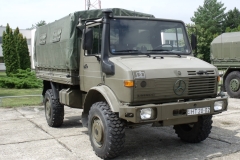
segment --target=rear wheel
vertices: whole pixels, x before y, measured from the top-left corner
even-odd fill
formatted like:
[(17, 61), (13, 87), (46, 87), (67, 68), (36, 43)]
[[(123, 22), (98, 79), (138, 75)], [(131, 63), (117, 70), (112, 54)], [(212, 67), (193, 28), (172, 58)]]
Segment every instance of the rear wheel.
[(198, 122), (193, 123), (189, 124), (184, 124), (176, 125), (174, 126), (175, 132), (181, 140), (192, 143), (198, 143), (204, 140), (208, 137), (211, 132), (212, 124), (212, 115), (208, 115), (206, 116), (202, 116), (198, 117)]
[(107, 103), (103, 102), (98, 102), (93, 104), (89, 112), (88, 121), (88, 128), (91, 144), (97, 156), (104, 159), (107, 158), (112, 158), (117, 157), (122, 150), (124, 146), (125, 138), (125, 130), (123, 122), (121, 120), (116, 113), (112, 112), (110, 108)]
[(229, 73), (226, 78), (225, 82), (224, 86), (225, 84), (225, 88), (228, 94), (231, 98), (239, 98), (240, 96), (240, 72), (238, 71), (234, 71), (230, 73)]
[(60, 103), (58, 99), (54, 99), (54, 98), (53, 94), (52, 89), (48, 89), (45, 94), (44, 103), (45, 111), (45, 115), (48, 125), (52, 127), (58, 127), (62, 125), (64, 117), (64, 106), (61, 104)]

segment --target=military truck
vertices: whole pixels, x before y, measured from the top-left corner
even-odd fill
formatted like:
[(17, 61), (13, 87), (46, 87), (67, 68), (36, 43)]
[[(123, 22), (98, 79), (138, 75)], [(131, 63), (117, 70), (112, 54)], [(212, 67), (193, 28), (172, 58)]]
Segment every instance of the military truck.
[(216, 66), (219, 70), (222, 70), (223, 74), (223, 80), (222, 87), (224, 91), (227, 91), (228, 95), (233, 98), (240, 98), (240, 46), (240, 32), (233, 32), (231, 33), (224, 33), (220, 35), (213, 40), (211, 44), (211, 63)]
[[(152, 124), (153, 127), (168, 126), (173, 125), (176, 133), (183, 141), (194, 143), (200, 142), (206, 139), (210, 133), (212, 126), (212, 115), (220, 113), (227, 110), (228, 98), (218, 96), (218, 89), (219, 74), (217, 68), (210, 64), (193, 57), (192, 51), (183, 21), (156, 18), (152, 15), (115, 8), (113, 9), (81, 11), (74, 13), (52, 23), (37, 28), (35, 42), (35, 58), (36, 76), (43, 80), (43, 90), (45, 114), (48, 125), (52, 127), (58, 127), (62, 125), (64, 117), (64, 106), (83, 109), (81, 120), (83, 126), (88, 127), (88, 132), (93, 149), (99, 158), (113, 158), (119, 155), (124, 146), (125, 138), (125, 128), (133, 128), (138, 125)], [(196, 47), (196, 37), (192, 34), (192, 48)]]

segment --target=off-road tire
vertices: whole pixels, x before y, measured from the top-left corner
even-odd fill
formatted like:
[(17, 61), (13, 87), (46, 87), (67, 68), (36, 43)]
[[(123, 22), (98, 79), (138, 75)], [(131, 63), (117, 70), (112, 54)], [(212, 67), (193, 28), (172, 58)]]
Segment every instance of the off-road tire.
[(181, 140), (186, 141), (184, 142), (194, 143), (198, 143), (204, 140), (208, 137), (211, 132), (212, 124), (212, 115), (208, 115), (204, 116), (199, 116), (198, 118), (198, 122), (197, 122), (190, 124), (184, 124), (176, 125), (174, 126), (175, 132)]
[(89, 110), (88, 123), (88, 131), (92, 147), (98, 157), (105, 159), (117, 157), (124, 147), (125, 139), (125, 129), (123, 121), (119, 119), (118, 114), (112, 112), (108, 104), (104, 102), (97, 102), (92, 105), (90, 111)]
[(238, 71), (234, 71), (230, 73), (229, 73), (226, 78), (225, 81), (224, 85), (226, 90), (228, 94), (231, 98), (240, 98), (240, 89), (239, 87), (236, 91), (232, 91), (234, 90), (232, 89), (230, 84), (233, 79), (234, 81), (234, 79), (240, 83), (240, 72)]
[(54, 98), (53, 94), (52, 89), (48, 89), (45, 94), (44, 102), (45, 114), (46, 119), (49, 126), (54, 127), (60, 127), (62, 125), (64, 117), (64, 105), (60, 104), (59, 99), (54, 99)]

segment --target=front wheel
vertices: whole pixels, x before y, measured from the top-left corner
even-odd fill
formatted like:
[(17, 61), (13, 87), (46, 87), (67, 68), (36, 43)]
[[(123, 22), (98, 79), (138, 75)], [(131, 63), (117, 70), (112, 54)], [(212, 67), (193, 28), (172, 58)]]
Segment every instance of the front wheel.
[(211, 132), (212, 124), (212, 115), (208, 115), (204, 116), (199, 116), (198, 118), (198, 122), (193, 123), (189, 124), (184, 124), (176, 125), (174, 126), (175, 132), (181, 140), (192, 143), (198, 143), (204, 140), (208, 137)]
[(89, 112), (88, 121), (88, 128), (91, 144), (97, 156), (104, 159), (107, 158), (112, 158), (117, 157), (123, 148), (124, 147), (125, 137), (125, 130), (123, 122), (119, 118), (117, 114), (111, 111), (111, 110), (107, 103), (103, 102), (98, 102), (93, 104)]

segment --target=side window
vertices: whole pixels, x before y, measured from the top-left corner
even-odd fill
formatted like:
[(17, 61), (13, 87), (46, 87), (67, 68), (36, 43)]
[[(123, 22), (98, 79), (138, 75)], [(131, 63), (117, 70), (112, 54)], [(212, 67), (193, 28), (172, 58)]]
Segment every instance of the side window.
[(115, 52), (115, 51), (117, 47), (118, 45), (119, 47), (119, 30), (117, 29), (111, 28), (110, 31), (110, 46), (111, 52)]
[(87, 51), (87, 55), (94, 55), (99, 54), (101, 53), (101, 49), (102, 33), (102, 25), (98, 25), (90, 28), (94, 29), (93, 30), (93, 49), (91, 50), (87, 50), (86, 53)]
[(185, 47), (185, 41), (183, 36), (183, 32), (182, 28), (169, 28), (171, 29), (166, 29), (161, 32), (162, 40), (162, 41), (166, 43), (161, 45), (165, 45), (165, 49), (166, 48), (168, 44), (169, 46), (167, 47), (171, 47), (174, 50), (180, 51), (184, 51)]

